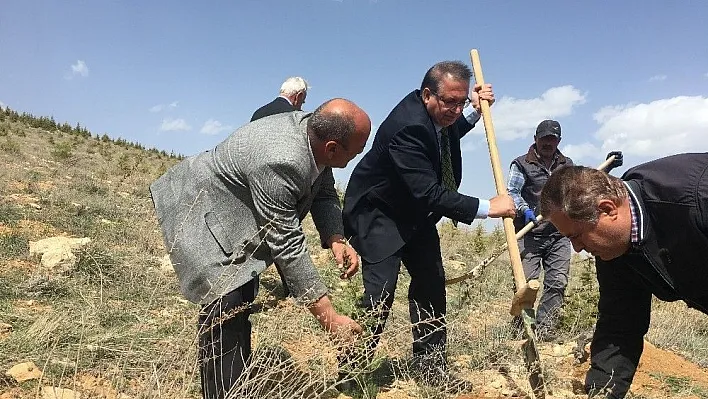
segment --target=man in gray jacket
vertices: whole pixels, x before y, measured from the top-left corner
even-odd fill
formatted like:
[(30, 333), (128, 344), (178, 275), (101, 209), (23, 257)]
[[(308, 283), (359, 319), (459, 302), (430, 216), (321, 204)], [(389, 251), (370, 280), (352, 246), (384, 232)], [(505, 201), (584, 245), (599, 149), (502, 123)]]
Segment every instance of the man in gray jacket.
[(184, 296), (191, 301), (203, 306), (199, 319), (199, 354), (203, 396), (208, 399), (225, 397), (246, 366), (251, 352), (251, 330), (248, 307), (255, 297), (258, 276), (271, 262), (279, 264), (294, 297), (307, 306), (323, 327), (332, 334), (345, 328), (358, 333), (362, 328), (349, 318), (336, 313), (327, 295), (327, 290), (312, 262), (301, 226), (301, 220), (310, 212), (320, 236), (322, 246), (331, 249), (346, 278), (354, 274), (359, 266), (357, 252), (344, 240), (340, 206), (331, 167), (341, 168), (363, 150), (370, 132), (371, 122), (366, 113), (352, 102), (342, 99), (333, 99), (323, 104), (312, 113), (298, 111), (261, 119), (241, 127), (212, 150), (188, 158), (173, 167), (150, 186), (159, 223)]

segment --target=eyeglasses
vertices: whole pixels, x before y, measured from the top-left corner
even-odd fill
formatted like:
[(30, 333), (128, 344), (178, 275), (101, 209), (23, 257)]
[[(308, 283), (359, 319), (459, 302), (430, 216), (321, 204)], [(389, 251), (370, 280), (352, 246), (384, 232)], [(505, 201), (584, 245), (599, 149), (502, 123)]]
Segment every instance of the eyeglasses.
[(445, 109), (457, 109), (458, 107), (465, 108), (471, 104), (471, 100), (468, 96), (464, 101), (458, 102), (450, 99), (446, 99), (442, 98), (439, 94), (434, 91), (430, 89), (431, 94), (437, 97), (440, 102)]

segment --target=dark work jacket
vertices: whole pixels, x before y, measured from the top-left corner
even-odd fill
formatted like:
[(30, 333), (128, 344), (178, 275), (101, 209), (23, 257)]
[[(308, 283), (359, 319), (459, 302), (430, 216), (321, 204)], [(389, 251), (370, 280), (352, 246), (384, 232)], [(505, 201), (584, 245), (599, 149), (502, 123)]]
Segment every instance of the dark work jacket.
[(638, 206), (637, 213), (641, 225), (640, 240), (625, 254), (610, 261), (597, 260), (597, 275), (600, 292), (598, 319), (591, 350), (591, 367), (586, 378), (587, 391), (604, 387), (612, 388), (611, 398), (623, 398), (628, 390), (636, 370), (643, 348), (643, 338), (649, 327), (652, 294), (664, 301), (684, 300), (688, 306), (708, 314), (708, 267), (706, 260), (708, 253), (708, 153), (695, 154), (682, 154), (659, 159), (628, 170), (622, 177), (626, 182), (630, 195)]
[[(550, 168), (546, 168), (539, 159), (534, 145), (530, 146), (527, 154), (518, 157), (511, 163), (516, 165), (524, 176), (525, 181), (520, 193), (522, 197), (532, 211), (536, 214), (541, 191), (547, 180), (554, 171), (562, 167), (574, 165), (572, 160), (564, 155), (557, 149), (555, 158)], [(560, 234), (557, 230), (549, 221), (544, 219), (536, 226), (530, 230), (528, 234), (534, 234), (546, 236), (556, 235), (560, 238)], [(523, 214), (518, 214), (514, 221), (514, 225), (517, 232), (525, 226), (525, 218)]]
[(276, 97), (274, 100), (256, 110), (252, 116), (251, 121), (254, 121), (261, 118), (272, 115), (286, 112), (290, 112), (295, 111), (295, 109), (288, 100), (282, 97)]
[[(358, 163), (351, 175), (345, 195), (343, 213), (345, 233), (353, 246), (366, 261), (373, 263), (378, 262), (393, 254), (409, 240), (419, 228), (432, 226), (444, 216), (469, 224), (474, 221), (480, 200), (444, 188), (441, 181), (440, 148), (436, 131), (421, 98), (419, 89), (406, 96), (391, 112), (378, 129), (371, 148)], [(458, 187), (462, 177), (462, 163), (459, 139), (473, 127), (462, 114), (459, 119), (448, 128), (452, 166), (456, 183)]]

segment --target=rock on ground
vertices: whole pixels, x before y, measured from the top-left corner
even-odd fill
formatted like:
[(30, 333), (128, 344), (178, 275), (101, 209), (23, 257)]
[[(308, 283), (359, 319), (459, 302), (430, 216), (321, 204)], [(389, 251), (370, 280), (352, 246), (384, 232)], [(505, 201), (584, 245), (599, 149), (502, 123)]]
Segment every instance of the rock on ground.
[(66, 270), (74, 266), (77, 260), (76, 255), (72, 252), (90, 243), (91, 239), (86, 237), (82, 238), (74, 238), (62, 236), (57, 236), (29, 242), (29, 251), (31, 256), (41, 256), (41, 266), (51, 270), (58, 269)]
[(18, 382), (22, 382), (34, 379), (39, 379), (42, 375), (42, 371), (32, 362), (24, 362), (16, 365), (10, 368), (5, 374), (10, 377), (14, 379)]

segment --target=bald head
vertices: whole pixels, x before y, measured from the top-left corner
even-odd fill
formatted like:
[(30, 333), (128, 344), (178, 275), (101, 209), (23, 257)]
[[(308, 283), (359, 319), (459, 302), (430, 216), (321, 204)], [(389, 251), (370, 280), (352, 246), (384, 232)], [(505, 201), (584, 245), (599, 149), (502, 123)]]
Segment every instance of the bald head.
[(335, 141), (343, 143), (347, 143), (353, 134), (366, 131), (367, 136), (370, 131), (371, 123), (367, 114), (359, 107), (354, 103), (348, 100), (340, 98), (336, 98), (327, 101), (318, 107), (308, 121), (308, 132), (313, 135), (319, 140), (324, 142), (329, 141)]
[[(335, 167), (343, 167), (358, 154), (362, 152), (371, 130), (371, 122), (367, 114), (359, 107), (351, 101), (340, 98), (335, 98), (324, 103), (317, 108), (307, 122), (307, 129), (316, 159), (322, 164)], [(313, 139), (318, 143), (312, 143)]]

